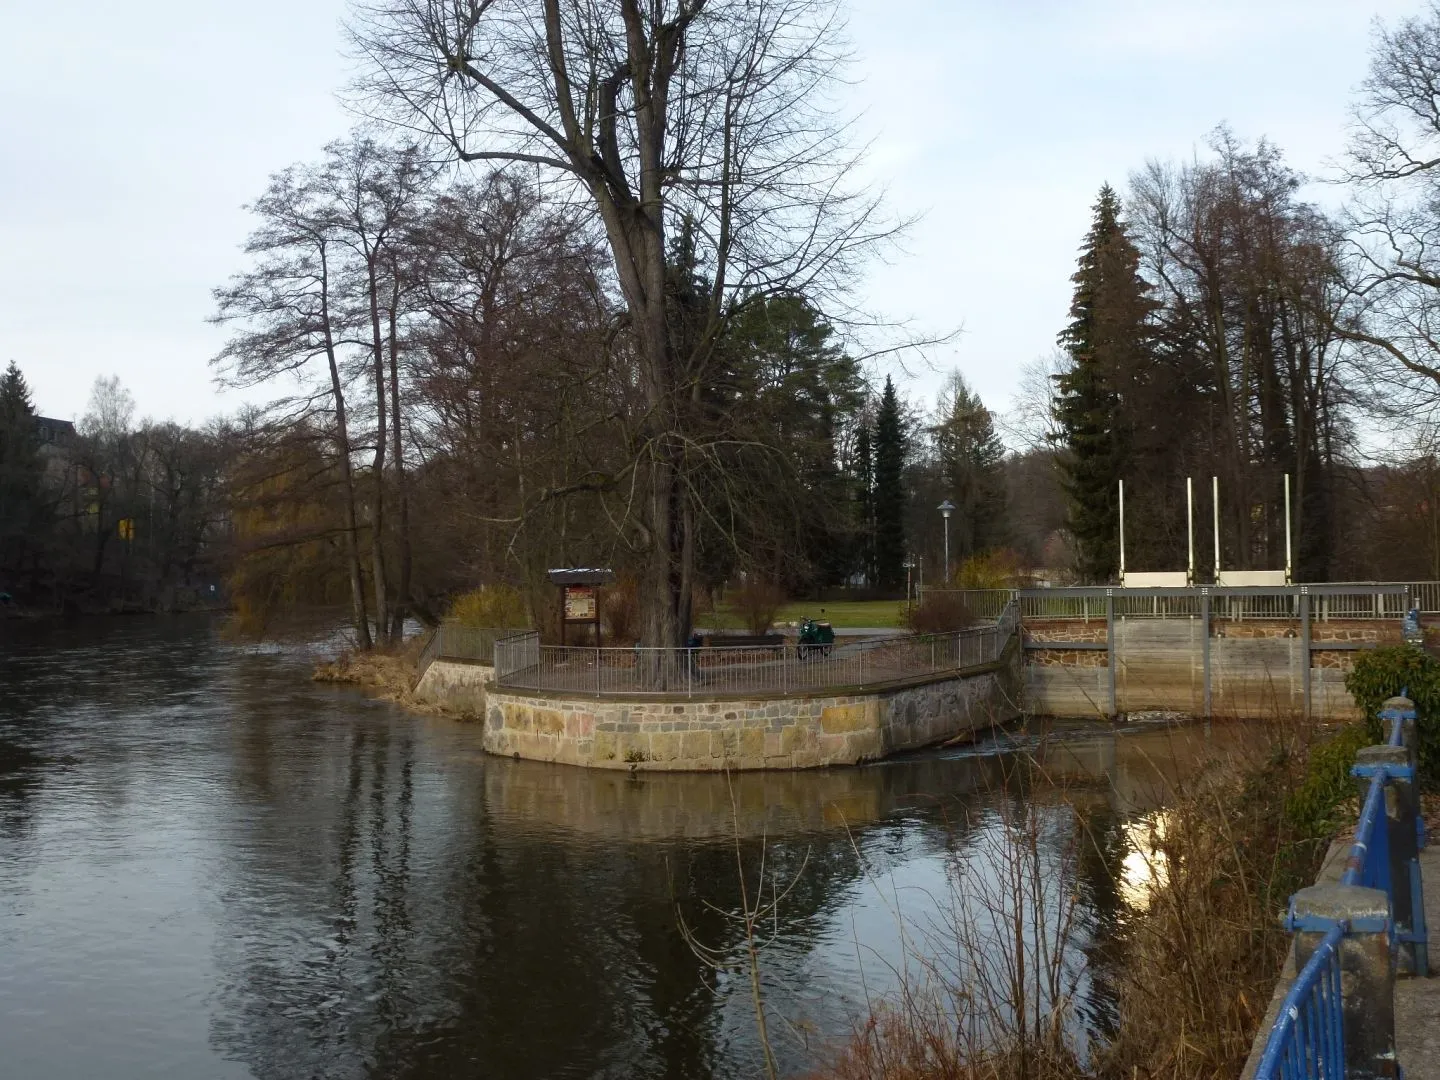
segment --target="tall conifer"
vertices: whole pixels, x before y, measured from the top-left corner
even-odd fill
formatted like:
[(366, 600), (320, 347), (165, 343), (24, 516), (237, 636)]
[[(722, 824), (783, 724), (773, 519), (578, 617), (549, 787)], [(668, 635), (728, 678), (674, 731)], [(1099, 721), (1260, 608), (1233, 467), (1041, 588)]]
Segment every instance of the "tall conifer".
[(1059, 336), (1059, 344), (1070, 356), (1069, 370), (1056, 377), (1055, 408), (1064, 487), (1070, 502), (1069, 522), (1079, 574), (1087, 581), (1103, 582), (1114, 578), (1118, 567), (1118, 482), (1125, 474), (1131, 423), (1126, 414), (1127, 387), (1138, 379), (1149, 355), (1151, 335), (1150, 317), (1156, 306), (1139, 271), (1140, 255), (1121, 222), (1119, 197), (1108, 184), (1101, 188), (1091, 228), (1080, 251), (1069, 324)]
[(881, 586), (894, 587), (904, 584), (906, 551), (904, 518), (906, 503), (903, 475), (906, 455), (906, 445), (898, 396), (888, 375), (876, 418), (874, 445), (875, 560), (877, 581)]
[[(0, 378), (0, 577), (6, 577), (17, 572), (41, 515), (41, 466), (38, 456), (39, 444), (35, 414), (27, 384), (13, 360)], [(0, 591), (7, 591), (4, 582), (0, 580)]]
[(867, 415), (863, 418), (857, 437), (855, 460), (856, 512), (858, 530), (858, 560), (866, 585), (874, 585), (876, 581), (875, 552), (875, 495), (874, 454), (871, 419)]

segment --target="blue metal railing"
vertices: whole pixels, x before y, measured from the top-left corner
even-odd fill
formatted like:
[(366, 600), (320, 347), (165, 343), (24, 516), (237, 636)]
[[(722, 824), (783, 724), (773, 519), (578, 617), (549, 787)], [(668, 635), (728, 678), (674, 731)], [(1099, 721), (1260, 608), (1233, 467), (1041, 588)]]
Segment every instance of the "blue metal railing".
[(1305, 1078), (1343, 1079), (1345, 1075), (1342, 1000), (1339, 947), (1346, 928), (1342, 923), (1329, 929), (1292, 985), (1283, 1002), (1256, 1072), (1256, 1080), (1301, 1080)]
[[(1393, 952), (1403, 941), (1414, 945), (1417, 971), (1429, 973), (1420, 874), (1413, 859), (1406, 883), (1393, 881), (1386, 788), (1395, 781), (1415, 781), (1412, 767), (1388, 764), (1354, 766), (1352, 775), (1370, 780), (1341, 883), (1384, 891), (1391, 912), (1383, 927), (1358, 927), (1342, 920), (1323, 927), (1295, 917), (1293, 907), (1286, 926), (1291, 929), (1324, 933), (1284, 998), (1255, 1073), (1255, 1080), (1343, 1080), (1346, 1072), (1340, 945), (1351, 930), (1385, 930)], [(1385, 709), (1379, 715), (1392, 723), (1388, 746), (1404, 747), (1405, 721), (1415, 722), (1414, 707), (1405, 710)], [(1408, 892), (1410, 924), (1400, 931), (1394, 921), (1397, 883)], [(1424, 847), (1423, 822), (1416, 816), (1417, 847)]]

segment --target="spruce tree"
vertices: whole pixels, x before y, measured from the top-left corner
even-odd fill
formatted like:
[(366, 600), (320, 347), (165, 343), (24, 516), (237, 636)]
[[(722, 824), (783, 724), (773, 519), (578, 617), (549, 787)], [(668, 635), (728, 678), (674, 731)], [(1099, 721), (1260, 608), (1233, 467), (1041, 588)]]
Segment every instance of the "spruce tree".
[(866, 415), (862, 420), (857, 437), (855, 461), (855, 507), (858, 542), (857, 547), (858, 563), (867, 585), (874, 585), (876, 581), (875, 555), (874, 452), (871, 419)]
[(1061, 450), (1062, 483), (1070, 502), (1069, 527), (1074, 543), (1077, 569), (1084, 581), (1110, 581), (1118, 571), (1118, 485), (1128, 465), (1130, 421), (1126, 414), (1127, 386), (1139, 379), (1149, 356), (1151, 336), (1150, 317), (1156, 306), (1139, 271), (1140, 256), (1120, 220), (1120, 201), (1115, 191), (1106, 184), (1097, 199), (1093, 223), (1080, 252), (1069, 323), (1058, 338), (1070, 358), (1069, 370), (1055, 378), (1054, 411)]
[(888, 375), (876, 418), (874, 445), (875, 562), (877, 583), (885, 587), (896, 587), (904, 584), (906, 547), (904, 522), (906, 499), (903, 477), (906, 454), (906, 443), (898, 397)]
[(15, 580), (41, 518), (41, 468), (36, 417), (27, 384), (13, 360), (0, 379), (0, 592), (20, 586)]
[(994, 427), (994, 417), (960, 374), (954, 371), (940, 400), (937, 421), (931, 430), (945, 495), (957, 506), (950, 532), (950, 549), (955, 564), (968, 557), (1003, 545), (1008, 540), (1007, 495), (1003, 470), (1004, 447)]

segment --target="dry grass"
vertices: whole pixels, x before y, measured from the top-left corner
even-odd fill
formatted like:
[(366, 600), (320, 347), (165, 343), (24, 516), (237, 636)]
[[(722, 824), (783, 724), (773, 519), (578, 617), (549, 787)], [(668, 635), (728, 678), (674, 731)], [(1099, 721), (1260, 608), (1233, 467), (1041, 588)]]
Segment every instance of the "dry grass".
[(362, 689), (367, 695), (394, 702), (414, 711), (432, 713), (444, 710), (414, 698), (413, 692), (417, 679), (417, 663), (424, 638), (416, 638), (395, 649), (376, 649), (366, 652), (343, 651), (335, 660), (318, 662), (311, 677), (316, 682), (351, 685)]
[[(1313, 880), (1325, 844), (1300, 835), (1286, 812), (1287, 799), (1305, 776), (1312, 731), (1288, 720), (1254, 726), (1245, 743), (1210, 757), (1178, 785), (1169, 780), (1166, 809), (1128, 823), (1130, 849), (1145, 862), (1140, 891), (1111, 865), (1115, 894), (1125, 899), (1117, 920), (1083, 940), (1068, 917), (1055, 922), (1056, 900), (1044, 888), (1068, 888), (1066, 868), (1039, 859), (1031, 808), (1011, 810), (1009, 849), (997, 855), (1000, 872), (954, 878), (951, 891), (973, 888), (976, 880), (998, 880), (1003, 888), (981, 898), (980, 910), (1021, 923), (1015, 912), (1046, 910), (996, 958), (996, 936), (974, 931), (975, 904), (951, 903), (940, 919), (962, 957), (943, 971), (877, 1005), (836, 1058), (814, 1076), (818, 1080), (1144, 1080), (1229, 1080), (1240, 1073), (1269, 1002), (1289, 943), (1278, 919), (1291, 892)], [(1095, 977), (1109, 985), (1115, 1006), (1114, 1026), (1103, 1043), (1081, 1047), (1070, 1017), (1068, 974), (1058, 958), (1084, 952)], [(1076, 831), (1106, 865), (1114, 846), (1100, 843), (1077, 813)], [(1047, 1009), (1030, 1025), (1014, 1021), (1026, 999)], [(969, 1019), (979, 1005), (985, 1038), (975, 1039)], [(1034, 949), (1048, 935), (1048, 949)]]
[(1296, 835), (1286, 817), (1286, 800), (1303, 773), (1304, 750), (1281, 729), (1277, 740), (1254, 757), (1215, 761), (1187, 782), (1170, 808), (1155, 816), (1147, 844), (1139, 845), (1160, 886), (1150, 891), (1148, 904), (1123, 920), (1117, 943), (1118, 1031), (1095, 1065), (1097, 1075), (1170, 1080), (1227, 1080), (1240, 1073), (1270, 1000), (1289, 942), (1278, 921), (1290, 893), (1314, 878), (1322, 846)]

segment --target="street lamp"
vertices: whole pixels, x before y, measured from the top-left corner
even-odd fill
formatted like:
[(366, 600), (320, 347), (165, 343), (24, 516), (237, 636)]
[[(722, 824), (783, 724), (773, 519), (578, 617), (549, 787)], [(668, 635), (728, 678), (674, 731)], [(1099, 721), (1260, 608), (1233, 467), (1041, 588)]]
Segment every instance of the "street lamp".
[(937, 507), (944, 519), (944, 551), (945, 587), (948, 587), (950, 580), (950, 564), (948, 530), (949, 519), (956, 508), (948, 498)]

